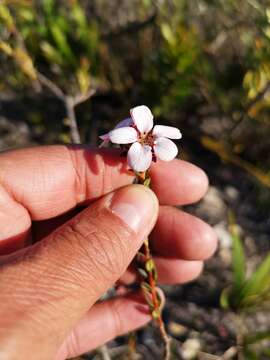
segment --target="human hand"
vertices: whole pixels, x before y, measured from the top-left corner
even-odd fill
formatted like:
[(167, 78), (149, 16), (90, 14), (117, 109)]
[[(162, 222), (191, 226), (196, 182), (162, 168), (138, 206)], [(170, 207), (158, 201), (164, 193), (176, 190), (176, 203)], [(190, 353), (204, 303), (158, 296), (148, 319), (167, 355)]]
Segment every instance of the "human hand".
[(140, 185), (132, 185), (133, 175), (127, 171), (124, 158), (119, 157), (119, 151), (95, 150), (82, 146), (44, 146), (0, 153), (0, 255), (0, 325), (0, 359), (23, 359), (54, 359), (61, 360), (91, 350), (117, 336), (144, 325), (152, 318), (140, 292), (123, 294), (117, 298), (94, 304), (117, 280), (124, 284), (134, 282), (136, 275), (130, 264), (145, 238), (152, 230), (151, 241), (161, 283), (174, 284), (192, 280), (201, 272), (204, 260), (214, 253), (216, 246), (216, 237), (212, 229), (199, 219), (171, 206), (188, 204), (198, 200), (205, 194), (208, 184), (207, 177), (200, 169), (184, 161), (176, 160), (169, 163), (159, 162), (151, 167), (152, 191)]

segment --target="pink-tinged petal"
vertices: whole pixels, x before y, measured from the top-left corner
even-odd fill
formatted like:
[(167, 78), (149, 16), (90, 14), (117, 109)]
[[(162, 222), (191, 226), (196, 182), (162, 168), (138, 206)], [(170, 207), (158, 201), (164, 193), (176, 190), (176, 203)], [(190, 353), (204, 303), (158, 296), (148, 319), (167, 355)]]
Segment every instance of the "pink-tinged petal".
[[(114, 129), (122, 128), (123, 127), (127, 127), (134, 123), (133, 122), (132, 118), (126, 118), (117, 124)], [(102, 147), (106, 145), (110, 142), (110, 137), (109, 133), (107, 133), (98, 137), (102, 140), (104, 140), (103, 141), (99, 147)]]
[(133, 124), (133, 122), (132, 118), (127, 118), (121, 121), (116, 125), (114, 129), (117, 129), (123, 127), (127, 127)]
[(140, 132), (141, 133), (148, 133), (153, 127), (153, 115), (151, 111), (147, 106), (143, 105), (134, 108), (130, 110), (130, 113), (134, 123), (137, 127), (137, 128)]
[(157, 138), (155, 142), (154, 149), (155, 155), (160, 159), (164, 161), (170, 161), (174, 159), (177, 155), (178, 153), (178, 149), (176, 145), (170, 140), (166, 138), (162, 137), (158, 138)]
[(109, 133), (107, 133), (98, 137), (100, 138), (100, 139), (104, 141), (109, 141), (110, 140), (109, 135)]
[(109, 144), (110, 140), (109, 138), (109, 134), (107, 134), (109, 133), (105, 134), (98, 137), (103, 140), (99, 146), (99, 148), (101, 148), (105, 147)]
[(99, 148), (102, 148), (108, 146), (108, 145), (110, 141), (109, 137), (109, 133), (107, 133), (98, 137), (102, 140), (103, 140), (99, 146)]
[(109, 140), (105, 140), (97, 147), (101, 148), (108, 147), (109, 143)]
[(166, 137), (172, 139), (181, 139), (182, 137), (182, 135), (179, 129), (175, 127), (160, 125), (155, 125), (153, 131), (153, 135), (156, 137)]
[(137, 132), (134, 128), (130, 127), (122, 127), (113, 130), (109, 132), (109, 138), (112, 143), (119, 144), (128, 144), (132, 143), (136, 141), (138, 136), (137, 137)]
[(127, 157), (128, 164), (134, 171), (141, 172), (145, 171), (150, 167), (152, 160), (152, 154), (151, 147), (147, 145), (142, 146), (140, 143), (136, 142), (132, 144), (128, 152)]

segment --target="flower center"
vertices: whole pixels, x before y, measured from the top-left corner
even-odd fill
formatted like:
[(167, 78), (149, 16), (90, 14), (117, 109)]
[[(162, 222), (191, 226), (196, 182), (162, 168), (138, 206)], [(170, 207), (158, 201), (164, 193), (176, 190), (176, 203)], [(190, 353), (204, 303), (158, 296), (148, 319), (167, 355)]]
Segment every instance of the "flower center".
[(132, 127), (137, 131), (138, 137), (138, 142), (142, 145), (147, 145), (151, 147), (153, 151), (153, 147), (155, 143), (155, 138), (152, 133), (152, 131), (151, 131), (147, 133), (140, 133), (140, 132), (135, 124), (129, 125)]
[(155, 146), (154, 145), (154, 137), (152, 133), (151, 132), (149, 133), (141, 133), (139, 137), (139, 142), (143, 145), (147, 145), (151, 147)]

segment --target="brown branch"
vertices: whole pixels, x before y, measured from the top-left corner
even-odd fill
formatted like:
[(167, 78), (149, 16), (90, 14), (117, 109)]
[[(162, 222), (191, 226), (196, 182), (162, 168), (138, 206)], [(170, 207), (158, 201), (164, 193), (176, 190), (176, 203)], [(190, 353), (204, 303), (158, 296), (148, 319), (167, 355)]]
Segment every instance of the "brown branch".
[(77, 144), (81, 143), (80, 135), (76, 118), (75, 110), (75, 106), (73, 97), (69, 96), (66, 96), (64, 101), (68, 117), (69, 122), (71, 139), (73, 143)]
[(69, 121), (71, 137), (72, 143), (80, 143), (81, 141), (75, 111), (75, 107), (80, 104), (84, 102), (94, 95), (96, 91), (95, 89), (90, 89), (87, 93), (75, 95), (76, 96), (67, 95), (63, 92), (61, 88), (40, 72), (37, 72), (38, 79), (40, 83), (48, 89), (59, 99), (64, 103)]
[(75, 96), (74, 99), (74, 106), (76, 106), (86, 101), (90, 98), (96, 93), (96, 89), (90, 89), (89, 91), (84, 94), (80, 94)]
[(39, 81), (42, 85), (46, 87), (58, 98), (63, 101), (65, 101), (66, 96), (60, 87), (59, 87), (53, 82), (48, 78), (39, 72), (37, 72), (37, 76)]

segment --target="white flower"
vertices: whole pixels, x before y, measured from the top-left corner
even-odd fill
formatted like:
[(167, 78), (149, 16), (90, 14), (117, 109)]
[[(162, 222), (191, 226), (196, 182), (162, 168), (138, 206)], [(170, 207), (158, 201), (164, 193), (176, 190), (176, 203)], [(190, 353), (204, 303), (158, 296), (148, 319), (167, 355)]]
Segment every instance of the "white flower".
[(152, 160), (158, 158), (164, 161), (170, 161), (176, 157), (178, 152), (177, 146), (170, 139), (180, 139), (182, 136), (180, 130), (174, 127), (169, 126), (157, 125), (153, 126), (153, 115), (148, 107), (144, 105), (140, 105), (130, 110), (131, 117), (122, 121), (111, 131), (100, 138), (106, 142), (112, 141), (112, 143), (124, 145), (131, 144), (128, 151), (127, 158), (129, 166), (134, 170), (138, 172), (146, 171), (150, 167)]

